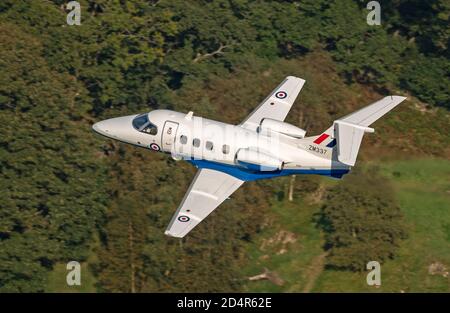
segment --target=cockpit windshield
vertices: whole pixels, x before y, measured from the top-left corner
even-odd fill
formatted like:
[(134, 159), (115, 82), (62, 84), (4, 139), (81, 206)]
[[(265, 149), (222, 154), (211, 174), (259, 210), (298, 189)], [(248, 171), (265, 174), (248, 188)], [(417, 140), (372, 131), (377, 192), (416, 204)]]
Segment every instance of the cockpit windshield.
[(143, 113), (134, 118), (132, 122), (134, 128), (141, 132), (147, 133), (152, 135), (156, 135), (157, 133), (157, 127), (148, 120), (148, 113)]

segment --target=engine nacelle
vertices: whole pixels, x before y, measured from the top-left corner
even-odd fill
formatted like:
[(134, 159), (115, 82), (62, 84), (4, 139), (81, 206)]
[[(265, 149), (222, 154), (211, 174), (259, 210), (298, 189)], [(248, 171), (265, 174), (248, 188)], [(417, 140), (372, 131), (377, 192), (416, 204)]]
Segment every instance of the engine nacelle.
[(264, 118), (261, 122), (259, 128), (258, 127), (258, 132), (275, 132), (280, 133), (284, 135), (300, 139), (305, 137), (306, 133), (306, 131), (302, 129), (291, 124), (276, 120), (268, 118)]
[(235, 161), (239, 165), (245, 168), (250, 170), (263, 171), (275, 171), (283, 169), (283, 162), (276, 158), (266, 153), (261, 152), (250, 148), (244, 149), (239, 149), (236, 155)]

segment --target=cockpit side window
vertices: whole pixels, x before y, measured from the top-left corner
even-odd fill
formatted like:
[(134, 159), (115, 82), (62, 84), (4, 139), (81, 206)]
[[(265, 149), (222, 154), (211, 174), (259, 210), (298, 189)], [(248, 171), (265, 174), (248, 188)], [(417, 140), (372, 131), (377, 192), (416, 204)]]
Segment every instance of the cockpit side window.
[(148, 119), (148, 113), (138, 115), (136, 118), (133, 119), (132, 123), (134, 128), (141, 132), (143, 132), (152, 135), (156, 135), (157, 133), (157, 126), (151, 123)]
[(154, 125), (150, 123), (141, 131), (152, 135), (156, 135), (157, 133), (157, 127)]
[(136, 118), (133, 119), (132, 123), (134, 128), (138, 130), (138, 131), (142, 131), (142, 130), (146, 125), (149, 121), (148, 120), (148, 114), (146, 113), (138, 115)]

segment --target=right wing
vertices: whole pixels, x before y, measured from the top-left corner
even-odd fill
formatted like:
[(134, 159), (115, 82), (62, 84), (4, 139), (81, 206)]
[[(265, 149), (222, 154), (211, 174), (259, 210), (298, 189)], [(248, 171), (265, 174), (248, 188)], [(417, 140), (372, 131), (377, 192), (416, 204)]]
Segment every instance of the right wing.
[(305, 82), (303, 79), (292, 76), (288, 76), (281, 84), (274, 89), (271, 93), (240, 125), (242, 127), (253, 130), (257, 129), (262, 119), (269, 118), (280, 121), (284, 121)]
[(245, 182), (225, 173), (210, 169), (203, 168), (199, 170), (196, 175), (179, 207), (172, 218), (165, 232), (166, 235), (182, 238), (205, 218), (237, 189)]

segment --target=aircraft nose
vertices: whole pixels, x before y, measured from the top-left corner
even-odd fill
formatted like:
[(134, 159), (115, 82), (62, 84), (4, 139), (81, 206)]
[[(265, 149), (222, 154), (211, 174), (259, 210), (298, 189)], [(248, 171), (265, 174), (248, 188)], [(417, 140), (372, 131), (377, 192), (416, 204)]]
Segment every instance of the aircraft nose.
[(93, 123), (92, 129), (96, 132), (103, 135), (104, 134), (105, 134), (107, 129), (106, 129), (104, 121), (100, 121), (102, 122), (98, 122), (94, 124)]
[(132, 124), (133, 119), (136, 115), (129, 116), (119, 117), (101, 121), (96, 123), (91, 128), (96, 132), (104, 136), (125, 141), (129, 141), (133, 137), (134, 131)]

